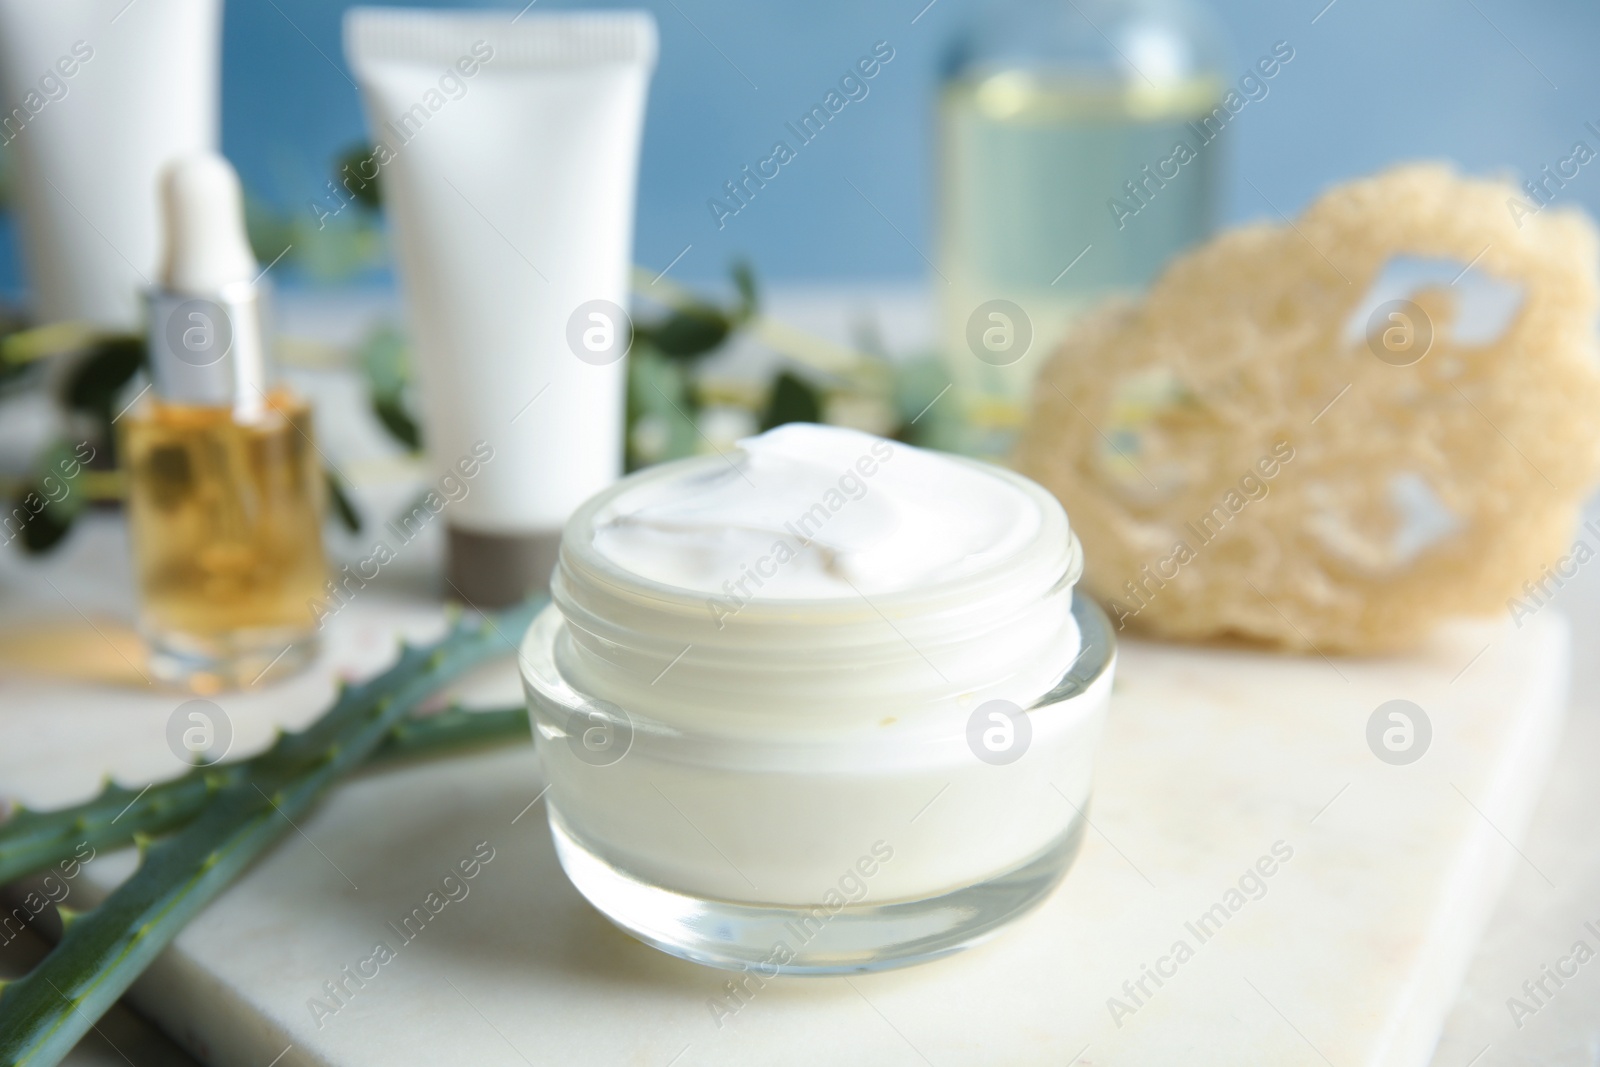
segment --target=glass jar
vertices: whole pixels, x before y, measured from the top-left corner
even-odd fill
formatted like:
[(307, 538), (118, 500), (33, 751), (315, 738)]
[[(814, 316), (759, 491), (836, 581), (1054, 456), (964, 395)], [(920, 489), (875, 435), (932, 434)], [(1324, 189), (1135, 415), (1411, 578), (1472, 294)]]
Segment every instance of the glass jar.
[(548, 786), (549, 819), (561, 863), (574, 884), (608, 919), (648, 943), (686, 959), (764, 974), (846, 972), (890, 967), (947, 954), (984, 937), (1041, 901), (1068, 868), (1082, 834), (1096, 746), (1109, 699), (1115, 647), (1106, 619), (1092, 601), (1074, 592), (1082, 558), (1059, 505), (1042, 488), (1010, 472), (949, 456), (1012, 482), (1038, 502), (1043, 520), (1022, 547), (962, 577), (868, 598), (748, 601), (730, 614), (702, 593), (653, 582), (620, 567), (595, 548), (595, 526), (622, 495), (727, 470), (721, 456), (680, 461), (633, 475), (580, 508), (565, 531), (549, 607), (536, 620), (521, 645), (521, 667)]
[(939, 104), (938, 187), (943, 346), (964, 418), (963, 450), (991, 456), (1006, 453), (1021, 422), (1031, 381), (1076, 317), (1111, 294), (1135, 291), (1147, 283), (1171, 255), (1208, 236), (1218, 209), (1221, 150), (1204, 125), (1227, 91), (1218, 39), (1206, 10), (1187, 0), (1002, 0), (985, 8), (956, 48)]

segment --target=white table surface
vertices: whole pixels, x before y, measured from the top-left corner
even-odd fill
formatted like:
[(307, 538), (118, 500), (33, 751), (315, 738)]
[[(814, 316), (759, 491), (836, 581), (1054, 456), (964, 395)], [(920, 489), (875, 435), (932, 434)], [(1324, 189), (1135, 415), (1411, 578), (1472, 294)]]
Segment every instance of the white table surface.
[[(1093, 833), (1071, 878), (1042, 911), (990, 947), (907, 973), (776, 987), (722, 1032), (711, 1025), (703, 1002), (720, 976), (652, 953), (605, 926), (563, 882), (538, 824), (508, 847), (500, 884), (484, 881), (482, 908), (461, 908), (459, 937), (447, 946), (417, 945), (413, 976), (305, 1034), (306, 1000), (362, 921), (411, 902), (403, 875), (363, 859), (375, 878), (353, 892), (304, 840), (289, 840), (186, 932), (155, 998), (207, 997), (203, 1016), (238, 1034), (237, 1056), (212, 1048), (216, 1062), (258, 1063), (280, 1035), (307, 1039), (281, 1062), (642, 1062), (742, 1062), (1001, 1062), (1067, 1062), (1087, 1043), (1082, 1062), (1426, 1063), (1427, 1025), (1453, 999), (1434, 1064), (1600, 1064), (1600, 962), (1588, 965), (1517, 1030), (1505, 1002), (1600, 920), (1600, 662), (1600, 581), (1589, 567), (1524, 631), (1459, 633), (1421, 664), (1341, 666), (1357, 680), (1343, 683), (1317, 661), (1252, 660), (1271, 693), (1304, 693), (1298, 717), (1232, 688), (1241, 655), (1130, 645), (1109, 734)], [(134, 780), (171, 773), (164, 745), (148, 741), (173, 699), (157, 698), (141, 713), (103, 714), (125, 690), (39, 682), (0, 666), (0, 790), (55, 804), (83, 796), (106, 769)], [(358, 780), (304, 828), (315, 841), (384, 842), (408, 865), (455, 858), (474, 819), (505, 822), (538, 788), (537, 768), (523, 751)], [(1205, 905), (1267, 844), (1293, 835), (1299, 850), (1282, 883), (1238, 926), (1239, 945), (1196, 960), (1181, 985), (1115, 1029), (1103, 1003), (1189, 912)], [(56, 599), (56, 638), (91, 642), (81, 618), (96, 620), (107, 679), (121, 670), (107, 651), (131, 611), (115, 524), (100, 520), (45, 565), (0, 564), (0, 620), (16, 620), (11, 608)], [(1376, 701), (1433, 687), (1452, 703), (1474, 699), (1485, 730), (1473, 740), (1441, 730), (1437, 752), (1412, 768), (1385, 768), (1351, 740)], [(395, 569), (339, 642), (344, 664), (376, 666), (395, 623), (426, 629), (433, 563), (424, 550)], [(1556, 665), (1538, 657), (1556, 644), (1557, 609), (1571, 619), (1574, 656), (1569, 722), (1548, 788), (1523, 840), (1517, 807), (1538, 797), (1538, 748), (1560, 721), (1536, 697)], [(331, 680), (311, 675), (274, 689), (238, 715), (240, 752), (264, 742), (272, 719), (293, 725), (317, 711)], [(1490, 910), (1502, 872), (1510, 879), (1480, 944), (1432, 935), (1407, 943), (1443, 905)], [(67, 707), (91, 707), (94, 730), (69, 760), (40, 711), (61, 730)], [(1452, 975), (1428, 975), (1428, 947), (1471, 961), (1458, 997)], [(1221, 735), (1235, 764), (1214, 774), (1184, 772)], [(1508, 765), (1502, 757), (1520, 721), (1529, 753)], [(1520, 719), (1490, 705), (1514, 692), (1532, 709)], [(1394, 959), (1376, 972), (1353, 964), (1361, 949)], [(1484, 641), (1490, 646), (1456, 687), (1448, 680)], [(1350, 857), (1381, 855), (1380, 842), (1406, 844), (1365, 869)], [(442, 978), (453, 977), (468, 996), (450, 1003)], [(431, 793), (410, 824), (396, 814)], [(232, 940), (240, 928), (267, 966)], [(1151, 760), (1167, 760), (1171, 775), (1150, 777)], [(98, 863), (103, 883), (120, 859)], [(1417, 1014), (1428, 994), (1448, 999)], [(104, 1045), (75, 1061), (101, 1062)]]
[[(558, 870), (538, 808), (518, 819), (543, 784), (529, 746), (367, 775), (346, 786), (192, 924), (136, 990), (136, 1003), (212, 1064), (261, 1065), (288, 1048), (283, 1064), (511, 1063), (510, 1054), (592, 1063), (705, 1063), (1073, 1063), (1241, 1062), (1424, 1065), (1506, 874), (1553, 858), (1520, 858), (1516, 850), (1561, 726), (1565, 623), (1551, 612), (1523, 627), (1462, 627), (1416, 658), (1341, 662), (1127, 642), (1104, 746), (1090, 838), (1066, 884), (1033, 916), (987, 946), (932, 965), (877, 976), (777, 981), (725, 1027), (707, 1009), (727, 975), (670, 959), (615, 932), (578, 897)], [(33, 804), (57, 804), (91, 792), (106, 769), (132, 781), (174, 772), (161, 730), (180, 697), (135, 685), (69, 684), (10, 670), (1, 679), (7, 743), (0, 760), (6, 790)], [(321, 669), (277, 687), (216, 698), (236, 725), (236, 755), (266, 744), (273, 724), (296, 725), (327, 700), (335, 673), (370, 670), (388, 654), (396, 627), (420, 637), (440, 618), (399, 572), (391, 589), (370, 588), (335, 620)], [(4, 620), (54, 618), (86, 644), (114, 638), (120, 529), (102, 520), (44, 565), (4, 567)], [(498, 856), (463, 900), (334, 1017), (318, 1019), (308, 1004), (426, 891), (479, 841), (490, 841)], [(1295, 850), (1260, 901), (1252, 901), (1147, 1005), (1115, 1026), (1107, 1000), (1167, 947), (1277, 841)], [(1437, 734), (1426, 758), (1410, 767), (1388, 767), (1367, 751), (1363, 728), (1373, 707), (1398, 695), (1430, 708)], [(97, 858), (74, 890), (88, 903), (132, 869), (130, 851)], [(514, 695), (515, 677), (503, 669), (480, 678), (475, 699)]]

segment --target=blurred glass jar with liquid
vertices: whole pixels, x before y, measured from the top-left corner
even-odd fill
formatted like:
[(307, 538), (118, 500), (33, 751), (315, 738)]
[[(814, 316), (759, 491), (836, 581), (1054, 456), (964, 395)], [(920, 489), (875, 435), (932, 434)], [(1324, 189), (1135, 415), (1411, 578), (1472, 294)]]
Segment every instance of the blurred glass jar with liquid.
[(1219, 194), (1221, 122), (1208, 122), (1228, 87), (1210, 11), (1188, 0), (995, 0), (980, 11), (951, 58), (939, 106), (939, 223), (943, 346), (964, 420), (963, 451), (1003, 455), (1021, 424), (1032, 381), (1077, 316), (1110, 295), (1136, 292), (1150, 281), (1171, 255), (1205, 238), (1213, 226)]

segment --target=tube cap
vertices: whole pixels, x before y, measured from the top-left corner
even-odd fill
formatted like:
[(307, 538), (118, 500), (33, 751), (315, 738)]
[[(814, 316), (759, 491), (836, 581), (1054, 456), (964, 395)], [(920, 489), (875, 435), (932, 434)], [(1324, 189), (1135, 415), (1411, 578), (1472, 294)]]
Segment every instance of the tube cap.
[(560, 530), (517, 534), (494, 534), (448, 526), (446, 573), (450, 596), (459, 598), (472, 608), (497, 609), (518, 603), (534, 593), (548, 591), (551, 577), (559, 554), (561, 535)]

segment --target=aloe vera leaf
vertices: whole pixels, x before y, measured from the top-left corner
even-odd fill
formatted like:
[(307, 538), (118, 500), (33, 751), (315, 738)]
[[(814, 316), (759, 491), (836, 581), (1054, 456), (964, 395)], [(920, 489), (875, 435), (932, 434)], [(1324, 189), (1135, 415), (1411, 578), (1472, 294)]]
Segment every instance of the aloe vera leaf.
[[(137, 790), (112, 783), (83, 804), (50, 811), (20, 810), (0, 826), (0, 886), (56, 864), (80, 860), (86, 847), (92, 854), (132, 844), (136, 835), (155, 836), (188, 823), (203, 809), (208, 798), (239, 779), (261, 756), (247, 760), (199, 767), (183, 775)], [(395, 725), (368, 762), (372, 764), (402, 758), (422, 758), (467, 747), (527, 737), (529, 733), (527, 710), (522, 707), (474, 711), (453, 707), (445, 711), (408, 719)]]
[(223, 786), (189, 825), (144, 851), (139, 868), (98, 907), (69, 921), (59, 944), (39, 966), (0, 991), (0, 1062), (15, 1067), (53, 1067), (199, 911), (311, 808), (320, 795), (338, 779), (365, 761), (397, 724), (444, 683), (504, 649), (504, 633), (521, 634), (540, 605), (530, 603), (472, 625), (458, 625), (440, 642), (425, 648), (404, 648), (397, 665), (373, 680), (346, 689), (328, 712), (303, 732), (284, 735), (240, 780)]
[(0, 826), (0, 885), (59, 863), (70, 862), (98, 852), (132, 842), (134, 834), (149, 835), (161, 834), (194, 818), (214, 790), (212, 782), (232, 781), (236, 773), (209, 770), (205, 773), (191, 773), (151, 788), (141, 799), (135, 791), (111, 784), (92, 800), (73, 808), (41, 813), (22, 811)]
[(396, 725), (368, 763), (374, 764), (415, 757), (423, 757), (470, 747), (518, 739), (527, 740), (531, 738), (529, 715), (526, 706), (517, 706), (503, 709), (471, 710), (456, 707), (434, 714), (410, 718)]

